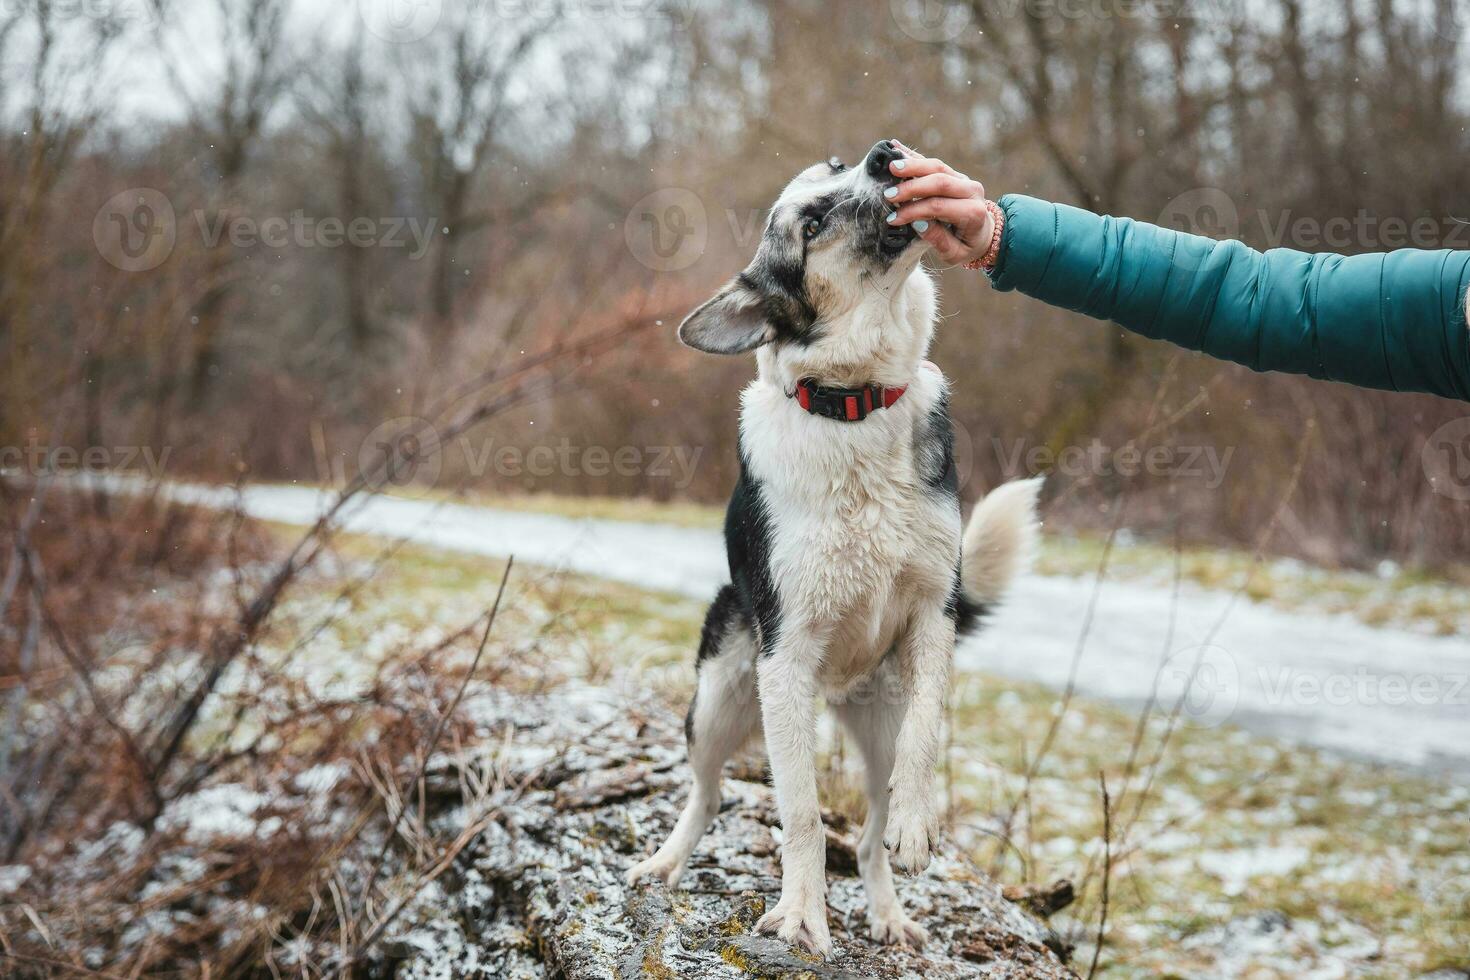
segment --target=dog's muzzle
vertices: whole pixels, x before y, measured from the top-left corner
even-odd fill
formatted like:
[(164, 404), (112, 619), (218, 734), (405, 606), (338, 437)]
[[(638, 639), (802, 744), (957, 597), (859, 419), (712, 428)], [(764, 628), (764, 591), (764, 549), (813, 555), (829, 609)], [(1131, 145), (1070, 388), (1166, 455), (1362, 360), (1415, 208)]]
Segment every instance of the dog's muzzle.
[(892, 140), (885, 139), (878, 142), (871, 148), (864, 162), (864, 169), (868, 175), (879, 182), (881, 186), (888, 186), (897, 183), (897, 178), (892, 175), (890, 165), (895, 161), (902, 158), (903, 154), (893, 144)]
[(909, 244), (916, 240), (918, 235), (910, 225), (893, 226), (889, 225), (884, 221), (883, 226), (879, 239), (879, 252), (886, 258), (893, 258), (903, 251)]
[[(904, 156), (891, 140), (885, 139), (878, 142), (871, 148), (864, 161), (863, 169), (876, 183), (879, 193), (884, 188), (896, 185), (899, 180), (891, 173), (890, 164)], [(885, 220), (890, 207), (886, 200), (880, 198), (879, 219), (882, 223), (878, 235), (878, 250), (883, 259), (893, 259), (917, 238), (917, 233), (909, 226), (889, 226)]]

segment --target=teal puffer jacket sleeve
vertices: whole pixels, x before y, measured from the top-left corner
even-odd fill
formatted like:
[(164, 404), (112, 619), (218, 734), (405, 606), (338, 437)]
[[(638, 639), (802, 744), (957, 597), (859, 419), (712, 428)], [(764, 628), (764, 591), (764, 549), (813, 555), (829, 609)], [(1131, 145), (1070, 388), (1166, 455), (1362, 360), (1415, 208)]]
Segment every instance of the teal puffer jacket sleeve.
[(1470, 342), (1464, 300), (1470, 281), (1470, 251), (1409, 249), (1348, 257), (1278, 248), (1261, 253), (1235, 241), (1220, 241), (1017, 195), (1000, 200), (1006, 218), (999, 257), (990, 277), (996, 289), (1017, 291), (1056, 306), (1114, 322), (1130, 330), (1263, 371), (1283, 371), (1386, 390), (1427, 392), (1470, 401)]

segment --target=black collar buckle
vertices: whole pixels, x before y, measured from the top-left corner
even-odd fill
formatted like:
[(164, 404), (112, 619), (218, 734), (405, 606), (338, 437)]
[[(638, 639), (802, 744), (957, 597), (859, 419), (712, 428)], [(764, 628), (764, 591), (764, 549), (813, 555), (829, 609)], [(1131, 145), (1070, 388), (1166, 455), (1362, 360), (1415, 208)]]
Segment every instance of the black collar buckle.
[(878, 408), (885, 407), (882, 386), (871, 384), (857, 388), (823, 387), (808, 377), (798, 381), (793, 395), (804, 410), (811, 414), (838, 421), (849, 422), (861, 421)]

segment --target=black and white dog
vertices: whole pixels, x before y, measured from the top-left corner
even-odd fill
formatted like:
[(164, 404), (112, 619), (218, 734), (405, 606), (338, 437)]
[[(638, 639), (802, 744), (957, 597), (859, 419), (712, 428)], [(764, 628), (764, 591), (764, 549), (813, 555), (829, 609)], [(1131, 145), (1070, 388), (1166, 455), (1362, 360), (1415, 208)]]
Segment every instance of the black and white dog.
[(852, 170), (835, 160), (803, 170), (781, 193), (752, 264), (680, 325), (680, 340), (704, 352), (733, 354), (757, 350), (758, 378), (743, 391), (740, 436), (742, 473), (727, 510), (726, 541), (732, 584), (722, 587), (708, 612), (698, 653), (698, 685), (686, 724), (694, 787), (669, 840), (627, 874), (677, 883), (697, 842), (719, 811), (721, 767), (759, 727), (763, 729), (783, 831), (781, 899), (756, 927), (826, 957), (832, 951), (826, 913), (825, 843), (817, 791), (817, 699), (830, 703), (859, 748), (865, 765), (868, 817), (857, 851), (876, 940), (921, 945), (927, 934), (898, 903), (888, 857), (908, 873), (927, 867), (939, 825), (933, 790), (955, 642), (1003, 592), (1035, 544), (1038, 480), (1006, 484), (985, 497), (962, 532), (945, 378), (925, 359), (936, 317), (936, 289), (919, 263), (928, 246), (909, 229), (888, 226), (882, 189), (894, 183), (888, 165), (900, 152), (883, 140)]

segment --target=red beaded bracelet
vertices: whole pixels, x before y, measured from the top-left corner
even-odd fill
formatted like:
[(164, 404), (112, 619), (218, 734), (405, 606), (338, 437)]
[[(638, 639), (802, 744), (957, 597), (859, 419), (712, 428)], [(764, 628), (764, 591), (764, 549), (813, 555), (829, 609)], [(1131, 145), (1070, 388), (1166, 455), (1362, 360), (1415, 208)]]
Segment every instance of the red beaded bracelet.
[(993, 229), (992, 236), (989, 246), (980, 258), (964, 263), (964, 268), (971, 270), (993, 269), (998, 259), (1005, 219), (1003, 211), (997, 203), (992, 200), (987, 199), (984, 204), (993, 216)]

